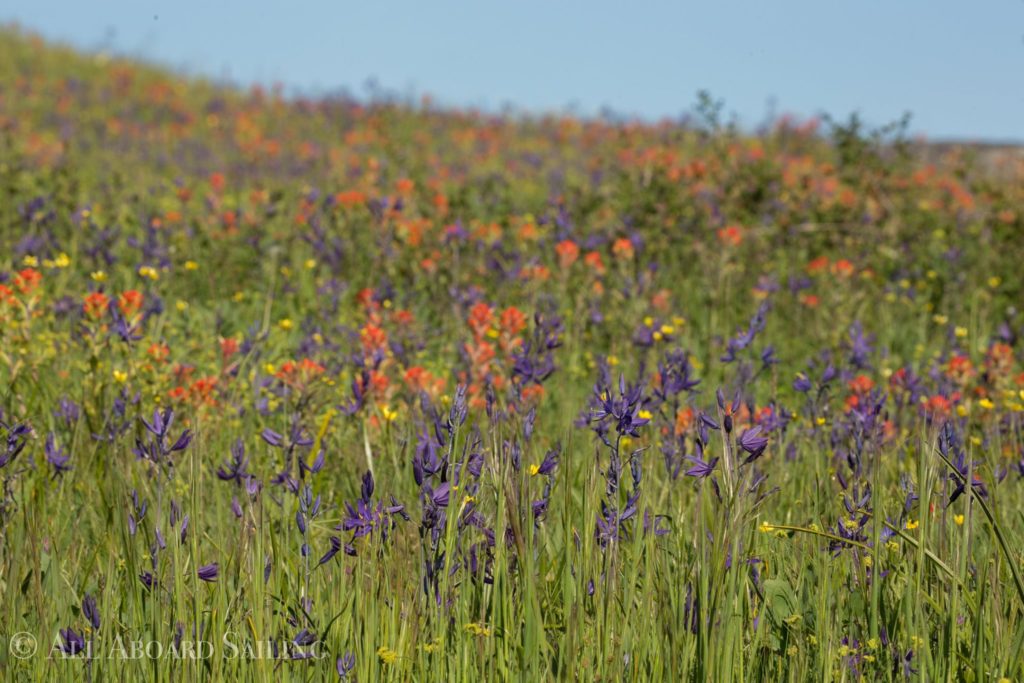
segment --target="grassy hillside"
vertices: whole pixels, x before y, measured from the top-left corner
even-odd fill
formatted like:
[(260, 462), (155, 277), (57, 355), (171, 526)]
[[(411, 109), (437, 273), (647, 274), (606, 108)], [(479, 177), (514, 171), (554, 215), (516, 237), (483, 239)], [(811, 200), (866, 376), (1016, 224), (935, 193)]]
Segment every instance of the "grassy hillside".
[(753, 136), (728, 128), (705, 98), (690, 125), (617, 123), (552, 116), (514, 119), (407, 104), (284, 98), (274, 91), (229, 89), (136, 63), (76, 53), (11, 30), (0, 34), (0, 444), (0, 664), (4, 680), (976, 680), (1024, 678), (1024, 365), (1021, 346), (1023, 166), (1011, 156), (996, 172), (955, 149), (929, 161), (892, 131), (872, 133), (857, 125), (783, 120)]

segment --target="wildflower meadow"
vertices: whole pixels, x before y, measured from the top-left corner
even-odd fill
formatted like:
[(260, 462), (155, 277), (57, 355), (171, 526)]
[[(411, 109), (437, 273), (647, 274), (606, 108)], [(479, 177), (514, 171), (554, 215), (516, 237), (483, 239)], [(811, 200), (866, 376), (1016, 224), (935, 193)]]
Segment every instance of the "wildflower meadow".
[(929, 161), (901, 122), (875, 130), (858, 121), (781, 118), (750, 132), (728, 124), (720, 103), (702, 93), (688, 119), (661, 123), (445, 110), (426, 100), (285, 97), (279, 89), (228, 87), (105, 55), (84, 55), (9, 28), (0, 34), (0, 674), (4, 681), (1024, 681), (1024, 162), (1009, 157), (995, 168), (955, 149)]

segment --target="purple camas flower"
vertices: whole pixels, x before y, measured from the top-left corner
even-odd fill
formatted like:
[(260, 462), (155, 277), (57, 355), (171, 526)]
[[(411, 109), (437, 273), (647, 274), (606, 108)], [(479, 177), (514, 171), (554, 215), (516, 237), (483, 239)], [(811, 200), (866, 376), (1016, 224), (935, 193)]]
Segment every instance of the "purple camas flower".
[(433, 503), (439, 507), (447, 507), (449, 503), (450, 485), (448, 482), (444, 482), (428, 493)]
[[(639, 417), (643, 402), (642, 395), (642, 385), (627, 386), (624, 377), (620, 375), (618, 387), (618, 396), (614, 396), (608, 386), (595, 385), (594, 392), (596, 408), (592, 409), (590, 415), (590, 421), (596, 425), (600, 425), (606, 422), (614, 423), (617, 432), (621, 435), (627, 435), (633, 437), (639, 437), (639, 428), (645, 425), (650, 421), (650, 417)], [(599, 430), (595, 428), (595, 432), (607, 443), (606, 439)]]
[(958, 499), (966, 490), (968, 476), (972, 479), (970, 483), (972, 492), (979, 496), (988, 497), (988, 490), (984, 483), (977, 475), (977, 469), (981, 462), (977, 461), (968, 463), (960, 438), (959, 434), (951, 422), (946, 422), (939, 435), (938, 444), (939, 451), (953, 466), (956, 471), (949, 474), (949, 479), (956, 485), (946, 505), (950, 505)]
[(128, 516), (128, 526), (130, 535), (135, 536), (138, 524), (144, 518), (148, 508), (148, 502), (140, 499), (136, 490), (133, 490), (131, 494), (132, 510)]
[(54, 416), (62, 419), (68, 428), (72, 427), (78, 420), (80, 416), (80, 409), (78, 405), (66, 396), (60, 398), (58, 410), (54, 411)]
[(336, 664), (337, 673), (341, 679), (346, 679), (349, 673), (354, 669), (356, 662), (354, 654), (350, 652), (347, 652), (337, 659)]
[(341, 539), (336, 536), (331, 536), (329, 540), (330, 544), (330, 548), (328, 550), (318, 561), (318, 566), (327, 563), (337, 555), (343, 546)]
[(169, 469), (173, 464), (168, 457), (173, 453), (181, 451), (188, 447), (192, 439), (192, 432), (188, 429), (183, 430), (176, 440), (168, 446), (168, 439), (174, 418), (174, 412), (168, 407), (162, 412), (158, 409), (154, 410), (152, 422), (148, 421), (144, 418), (140, 418), (146, 429), (152, 436), (147, 444), (136, 438), (136, 445), (133, 449), (138, 459), (147, 459), (155, 465), (166, 465)]
[(712, 474), (719, 459), (718, 457), (713, 458), (709, 461), (704, 461), (700, 456), (686, 456), (686, 460), (692, 463), (691, 467), (685, 471), (685, 475), (700, 478), (706, 478)]
[(64, 472), (70, 471), (72, 468), (68, 463), (70, 459), (70, 455), (57, 445), (55, 436), (52, 432), (48, 434), (45, 445), (45, 453), (47, 462), (53, 467), (53, 477), (58, 478), (62, 476)]
[[(335, 529), (353, 532), (353, 540), (377, 532), (381, 533), (381, 540), (386, 541), (396, 515), (408, 521), (409, 518), (405, 511), (404, 506), (397, 502), (392, 495), (390, 499), (391, 505), (385, 505), (383, 501), (378, 501), (375, 506), (371, 498), (375, 488), (372, 476), (368, 471), (363, 477), (360, 497), (355, 504), (345, 502), (346, 516)], [(339, 552), (332, 537), (331, 543), (332, 547), (320, 562), (322, 564)], [(354, 554), (354, 548), (349, 553), (349, 547), (345, 547), (346, 554)]]
[(658, 362), (658, 381), (653, 390), (653, 397), (657, 403), (663, 403), (683, 392), (691, 392), (699, 385), (701, 380), (691, 377), (692, 369), (689, 354), (678, 349), (665, 354), (665, 359)]
[(155, 577), (150, 571), (145, 571), (139, 574), (139, 579), (146, 589), (151, 590), (158, 585)]
[(3, 450), (0, 454), (0, 468), (4, 467), (11, 463), (22, 451), (26, 446), (28, 435), (32, 432), (31, 428), (24, 424), (12, 425), (0, 421), (0, 428), (4, 433), (4, 441), (0, 446)]
[(60, 630), (62, 642), (60, 647), (65, 655), (74, 656), (82, 652), (86, 649), (86, 644), (83, 636), (77, 633), (74, 629), (70, 628)]
[(299, 647), (307, 647), (317, 642), (318, 640), (316, 633), (304, 628), (293, 638), (292, 642)]
[(210, 564), (202, 566), (198, 569), (197, 574), (199, 579), (205, 582), (214, 582), (217, 580), (219, 573), (219, 564), (215, 562)]
[(870, 368), (869, 357), (872, 351), (871, 344), (873, 340), (873, 336), (865, 336), (862, 325), (858, 319), (851, 326), (849, 332), (849, 348), (850, 354), (849, 361), (852, 366), (859, 369), (865, 369)]
[(299, 460), (300, 471), (304, 473), (316, 474), (321, 471), (325, 463), (325, 453), (323, 449), (319, 449), (313, 461), (308, 466), (303, 458)]
[(737, 442), (741, 449), (745, 451), (748, 455), (743, 464), (749, 463), (761, 456), (766, 448), (768, 441), (767, 437), (760, 436), (761, 430), (761, 426), (756, 426), (746, 430), (738, 437)]
[(265, 428), (260, 435), (262, 439), (272, 447), (280, 448), (284, 442), (284, 436), (269, 428)]
[(556, 444), (556, 446), (547, 452), (543, 460), (537, 469), (536, 474), (545, 476), (551, 474), (558, 465), (559, 458), (561, 451), (561, 444)]
[(111, 329), (112, 333), (117, 335), (122, 341), (130, 344), (141, 339), (142, 335), (139, 331), (139, 327), (129, 325), (127, 321), (120, 311), (118, 301), (112, 297), (108, 304), (108, 311), (113, 321), (113, 325)]
[(101, 622), (100, 614), (95, 600), (91, 595), (86, 594), (83, 599), (81, 609), (83, 614), (94, 630), (99, 629)]
[(751, 319), (746, 330), (739, 330), (736, 335), (728, 341), (725, 354), (719, 359), (725, 363), (730, 363), (737, 360), (739, 352), (744, 350), (751, 344), (758, 333), (764, 330), (765, 326), (765, 318), (770, 307), (768, 301), (764, 300), (760, 305), (754, 316)]
[(237, 485), (241, 486), (245, 480), (250, 476), (246, 469), (247, 459), (245, 455), (245, 449), (243, 441), (240, 437), (232, 444), (231, 451), (231, 457), (225, 461), (223, 465), (219, 467), (216, 473), (218, 478), (223, 481), (234, 481)]

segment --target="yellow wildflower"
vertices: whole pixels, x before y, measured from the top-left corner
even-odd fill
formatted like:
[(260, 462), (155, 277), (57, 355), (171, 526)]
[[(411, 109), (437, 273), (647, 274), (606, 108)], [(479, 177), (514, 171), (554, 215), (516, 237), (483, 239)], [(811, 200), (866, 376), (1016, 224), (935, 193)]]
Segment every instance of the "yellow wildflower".
[(488, 637), (490, 634), (490, 629), (481, 623), (469, 623), (465, 625), (465, 630), (473, 635), (481, 637)]

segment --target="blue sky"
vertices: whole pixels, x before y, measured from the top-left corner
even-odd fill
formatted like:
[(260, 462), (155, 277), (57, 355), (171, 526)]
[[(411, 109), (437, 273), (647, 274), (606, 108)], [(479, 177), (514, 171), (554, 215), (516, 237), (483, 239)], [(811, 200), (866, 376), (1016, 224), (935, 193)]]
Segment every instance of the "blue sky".
[(853, 1), (723, 0), (714, 2), (564, 1), (335, 0), (331, 2), (96, 0), (89, 1), (3, 0), (0, 22), (15, 21), (44, 35), (88, 49), (103, 48), (169, 65), (187, 73), (230, 79), (240, 84), (281, 82), (290, 88), (312, 93), (342, 88), (363, 96), (368, 78), (401, 95), (431, 93), (440, 104), (498, 109), (507, 104), (532, 112), (572, 109), (586, 115), (605, 107), (651, 119), (677, 116), (693, 106), (698, 90), (707, 89), (745, 126), (757, 125), (771, 112), (810, 116), (824, 111), (842, 119), (856, 110), (870, 123), (881, 124), (913, 112), (912, 130), (931, 137), (1024, 141), (1024, 0), (992, 0), (982, 3), (940, 0)]

